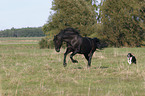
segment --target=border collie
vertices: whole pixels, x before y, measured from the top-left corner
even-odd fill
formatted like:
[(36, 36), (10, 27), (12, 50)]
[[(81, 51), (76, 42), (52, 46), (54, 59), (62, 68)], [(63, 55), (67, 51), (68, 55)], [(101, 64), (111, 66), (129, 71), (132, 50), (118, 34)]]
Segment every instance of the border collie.
[(128, 62), (129, 64), (133, 64), (132, 63), (136, 64), (136, 60), (135, 56), (134, 56), (130, 53), (129, 52), (127, 56)]

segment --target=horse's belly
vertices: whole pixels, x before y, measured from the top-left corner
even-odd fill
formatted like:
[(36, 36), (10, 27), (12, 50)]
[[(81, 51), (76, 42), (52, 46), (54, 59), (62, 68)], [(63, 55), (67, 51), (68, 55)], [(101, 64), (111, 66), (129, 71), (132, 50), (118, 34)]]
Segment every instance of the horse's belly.
[(82, 54), (90, 53), (91, 49), (92, 48), (85, 47), (84, 49), (83, 47), (79, 53)]
[(91, 43), (87, 40), (83, 40), (80, 50), (80, 54), (85, 54), (83, 53), (87, 54), (85, 53), (90, 53), (90, 52), (92, 48)]

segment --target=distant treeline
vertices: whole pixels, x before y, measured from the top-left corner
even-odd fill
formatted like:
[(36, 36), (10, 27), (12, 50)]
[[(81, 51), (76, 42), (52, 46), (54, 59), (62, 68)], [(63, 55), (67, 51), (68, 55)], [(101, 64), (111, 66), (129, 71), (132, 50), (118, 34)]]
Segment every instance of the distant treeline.
[(45, 36), (45, 35), (42, 30), (42, 27), (30, 27), (26, 28), (22, 28), (18, 29), (13, 28), (1, 31), (0, 32), (0, 37), (40, 37)]

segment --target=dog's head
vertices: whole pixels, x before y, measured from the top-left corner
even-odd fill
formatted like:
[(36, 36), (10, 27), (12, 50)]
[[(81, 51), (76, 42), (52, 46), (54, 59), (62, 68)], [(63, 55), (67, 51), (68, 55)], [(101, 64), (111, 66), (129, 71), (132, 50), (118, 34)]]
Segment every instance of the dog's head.
[(133, 56), (131, 53), (128, 53), (127, 58), (129, 58)]

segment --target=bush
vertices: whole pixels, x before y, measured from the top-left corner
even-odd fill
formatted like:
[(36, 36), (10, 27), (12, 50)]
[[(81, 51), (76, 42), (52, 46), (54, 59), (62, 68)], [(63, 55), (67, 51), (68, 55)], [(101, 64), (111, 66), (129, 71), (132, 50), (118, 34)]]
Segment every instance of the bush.
[[(47, 48), (51, 48), (51, 49), (55, 47), (54, 44), (53, 39), (47, 39), (47, 36), (46, 38), (42, 38), (40, 42), (39, 40), (39, 45), (41, 49)], [(61, 48), (65, 48), (66, 47), (66, 43), (64, 41), (61, 47)]]
[(39, 40), (39, 45), (41, 49), (48, 48), (49, 48), (48, 40), (46, 38), (42, 38), (40, 42)]
[(54, 44), (52, 39), (51, 38), (48, 42), (49, 48), (54, 48)]

